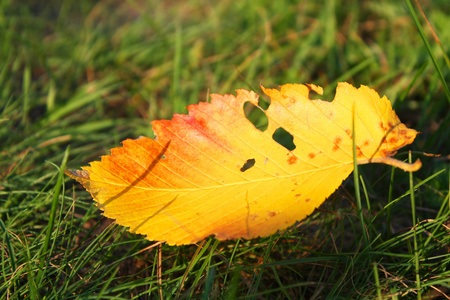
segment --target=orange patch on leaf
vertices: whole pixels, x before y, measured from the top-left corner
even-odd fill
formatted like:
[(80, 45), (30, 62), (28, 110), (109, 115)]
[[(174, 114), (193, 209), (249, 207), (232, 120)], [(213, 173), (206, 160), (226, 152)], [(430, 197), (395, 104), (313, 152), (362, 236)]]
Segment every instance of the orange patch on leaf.
[(398, 142), (398, 138), (394, 137), (390, 137), (388, 142), (392, 144), (394, 144)]
[(342, 142), (342, 138), (340, 136), (336, 136), (333, 140), (333, 144), (334, 144), (332, 148), (333, 151), (336, 151), (341, 147), (339, 146)]
[(289, 165), (295, 164), (296, 163), (298, 158), (296, 156), (293, 156), (289, 157), (287, 161)]
[(351, 129), (347, 128), (346, 127), (345, 132), (350, 138), (354, 138), (353, 137)]
[(356, 150), (357, 158), (362, 158), (364, 155), (360, 147), (358, 146), (356, 146)]

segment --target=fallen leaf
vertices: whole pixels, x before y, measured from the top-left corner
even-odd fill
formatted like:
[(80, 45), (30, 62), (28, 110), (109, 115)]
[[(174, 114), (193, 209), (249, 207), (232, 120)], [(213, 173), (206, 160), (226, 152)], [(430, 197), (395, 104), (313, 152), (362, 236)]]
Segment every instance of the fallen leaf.
[[(309, 100), (310, 90), (322, 95), (322, 88), (314, 85), (287, 84), (278, 89), (262, 89), (271, 99), (271, 105), (264, 112), (268, 119), (268, 128), (261, 132), (245, 117), (243, 106), (248, 101), (258, 106), (258, 95), (251, 91), (237, 90), (237, 96), (212, 94), (210, 103), (205, 102), (188, 106), (189, 115), (175, 114), (172, 120), (160, 120), (152, 122), (157, 139), (143, 138), (124, 140), (123, 146), (111, 150), (111, 154), (77, 171), (67, 171), (68, 175), (79, 182), (90, 192), (105, 216), (116, 220), (118, 224), (130, 227), (130, 231), (146, 235), (147, 239), (177, 245), (194, 243), (214, 234), (220, 240), (243, 238), (248, 239), (270, 235), (288, 227), (310, 215), (353, 171), (353, 140), (355, 140), (358, 164), (377, 162), (389, 164), (411, 172), (419, 169), (422, 163), (409, 164), (390, 158), (398, 149), (413, 142), (417, 133), (400, 122), (386, 97), (380, 98), (375, 91), (365, 86), (358, 89), (346, 83), (339, 83), (334, 101)], [(292, 135), (295, 148), (291, 151), (273, 139), (274, 132), (281, 127)]]

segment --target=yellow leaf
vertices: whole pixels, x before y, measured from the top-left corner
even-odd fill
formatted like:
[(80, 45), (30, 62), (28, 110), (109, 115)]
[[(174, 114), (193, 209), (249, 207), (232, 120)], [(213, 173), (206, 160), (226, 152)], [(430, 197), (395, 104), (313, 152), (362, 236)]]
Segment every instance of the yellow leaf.
[[(356, 143), (358, 163), (382, 162), (413, 171), (421, 167), (420, 160), (411, 165), (390, 158), (399, 148), (412, 143), (417, 133), (400, 122), (386, 97), (380, 98), (375, 91), (365, 86), (358, 89), (346, 83), (339, 83), (334, 101), (310, 100), (308, 96), (311, 89), (320, 94), (323, 88), (313, 85), (287, 84), (278, 89), (262, 89), (271, 99), (271, 105), (264, 112), (268, 119), (268, 128), (261, 132), (244, 116), (243, 105), (248, 101), (258, 106), (258, 96), (252, 91), (238, 90), (237, 96), (212, 94), (210, 103), (205, 102), (188, 106), (189, 115), (175, 114), (172, 120), (161, 120), (152, 122), (157, 139), (142, 138), (123, 141), (123, 146), (111, 150), (111, 155), (105, 156), (79, 171), (68, 171), (68, 175), (80, 182), (90, 192), (105, 216), (116, 220), (118, 224), (130, 227), (130, 231), (146, 235), (149, 240), (164, 241), (172, 245), (191, 244), (214, 234), (219, 240), (267, 236), (288, 227), (312, 213), (342, 182), (353, 170), (353, 135)], [(291, 151), (273, 140), (273, 133), (281, 127), (292, 135), (295, 149)]]

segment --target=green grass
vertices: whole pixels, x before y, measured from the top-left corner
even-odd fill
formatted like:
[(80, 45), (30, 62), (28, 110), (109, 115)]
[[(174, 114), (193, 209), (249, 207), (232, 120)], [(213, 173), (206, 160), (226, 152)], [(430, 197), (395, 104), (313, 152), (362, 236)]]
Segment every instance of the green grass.
[[(0, 217), (1, 248), (0, 299), (153, 299), (161, 297), (168, 299), (449, 299), (450, 289), (450, 212), (449, 205), (450, 101), (447, 84), (449, 77), (450, 8), (446, 0), (420, 3), (440, 40), (438, 44), (416, 3), (397, 1), (326, 1), (322, 3), (281, 1), (82, 1), (21, 1), (3, 0), (0, 4)], [(424, 163), (421, 171), (411, 174), (382, 165), (361, 165), (355, 182), (352, 176), (310, 217), (286, 231), (267, 238), (221, 242), (211, 238), (197, 245), (161, 248), (102, 217), (88, 194), (62, 173), (66, 167), (77, 168), (105, 154), (123, 140), (141, 135), (152, 136), (150, 121), (185, 112), (185, 105), (207, 100), (209, 93), (231, 93), (239, 87), (260, 92), (259, 85), (274, 87), (289, 82), (309, 82), (325, 87), (325, 99), (332, 99), (338, 81), (367, 85), (388, 96), (402, 121), (421, 133), (410, 147), (401, 150), (397, 158), (407, 160), (409, 150)], [(442, 154), (438, 157), (423, 156), (423, 152)], [(161, 266), (161, 285), (157, 268)]]

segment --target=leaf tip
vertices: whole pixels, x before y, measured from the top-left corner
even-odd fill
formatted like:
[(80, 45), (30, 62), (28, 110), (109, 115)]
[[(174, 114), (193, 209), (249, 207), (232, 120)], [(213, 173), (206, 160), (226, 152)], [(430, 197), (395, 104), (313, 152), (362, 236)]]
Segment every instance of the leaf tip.
[(65, 174), (73, 179), (78, 180), (76, 181), (83, 180), (88, 180), (90, 179), (88, 171), (84, 170), (77, 170), (69, 169), (64, 172)]

